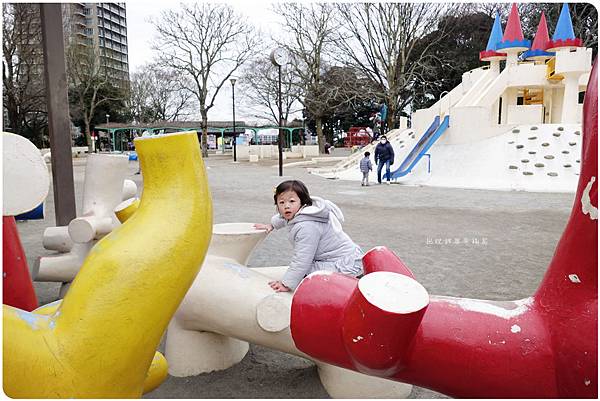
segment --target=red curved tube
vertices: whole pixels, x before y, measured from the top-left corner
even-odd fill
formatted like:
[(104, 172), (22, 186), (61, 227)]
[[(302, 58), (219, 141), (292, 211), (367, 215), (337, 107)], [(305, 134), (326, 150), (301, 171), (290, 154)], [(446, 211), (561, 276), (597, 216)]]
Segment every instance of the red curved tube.
[(27, 261), (16, 226), (15, 220), (13, 216), (3, 216), (3, 303), (12, 306), (28, 311), (35, 309), (38, 305), (27, 263)]

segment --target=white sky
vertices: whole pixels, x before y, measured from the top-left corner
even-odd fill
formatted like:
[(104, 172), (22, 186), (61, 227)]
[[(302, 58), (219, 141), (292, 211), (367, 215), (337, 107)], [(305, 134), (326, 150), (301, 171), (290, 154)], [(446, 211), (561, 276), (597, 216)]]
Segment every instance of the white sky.
[[(153, 0), (146, 1), (138, 0), (128, 0), (126, 4), (129, 68), (131, 73), (135, 72), (143, 65), (153, 61), (154, 52), (151, 48), (151, 42), (156, 33), (154, 26), (148, 21), (152, 17), (158, 17), (163, 10), (178, 8), (180, 3), (176, 2)], [(267, 35), (277, 30), (277, 16), (271, 10), (272, 1), (253, 1), (232, 0), (223, 2), (231, 5), (239, 13), (247, 17), (249, 22), (259, 28)], [(232, 94), (230, 85), (224, 85), (215, 102), (215, 106), (209, 110), (209, 120), (232, 120)], [(248, 116), (244, 114), (244, 106), (238, 103), (238, 93), (236, 89), (236, 120), (250, 120)]]

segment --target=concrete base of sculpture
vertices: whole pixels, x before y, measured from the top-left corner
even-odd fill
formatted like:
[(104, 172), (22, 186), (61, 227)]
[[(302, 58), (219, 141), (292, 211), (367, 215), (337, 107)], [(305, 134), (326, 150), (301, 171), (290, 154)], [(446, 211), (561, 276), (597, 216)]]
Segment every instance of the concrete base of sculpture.
[[(293, 293), (276, 293), (269, 287), (268, 282), (283, 275), (287, 267), (249, 268), (245, 266), (252, 250), (266, 235), (265, 231), (256, 231), (249, 222), (230, 224), (218, 224), (213, 227), (213, 235), (206, 259), (201, 270), (170, 323), (167, 334), (165, 354), (169, 363), (169, 373), (174, 376), (190, 376), (229, 368), (242, 360), (248, 350), (248, 342), (310, 359), (295, 347), (290, 330), (290, 313)], [(412, 386), (384, 379), (372, 377), (315, 361), (318, 367), (320, 377), (326, 390), (334, 398), (404, 398), (410, 394)]]

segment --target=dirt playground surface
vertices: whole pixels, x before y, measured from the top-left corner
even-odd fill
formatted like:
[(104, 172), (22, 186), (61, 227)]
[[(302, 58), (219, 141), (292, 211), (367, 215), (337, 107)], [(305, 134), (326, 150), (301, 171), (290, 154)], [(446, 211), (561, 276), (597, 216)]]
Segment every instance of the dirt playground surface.
[[(256, 164), (246, 162), (232, 163), (230, 156), (211, 155), (206, 161), (213, 202), (214, 223), (247, 222), (268, 222), (275, 210), (272, 199), (274, 187), (284, 179), (299, 179), (305, 182), (312, 194), (331, 200), (341, 208), (345, 217), (344, 229), (365, 251), (375, 246), (385, 245), (399, 255), (430, 294), (497, 300), (513, 300), (528, 297), (535, 291), (551, 259), (572, 207), (574, 194), (509, 192), (437, 188), (396, 185), (375, 185), (361, 187), (359, 182), (326, 180), (309, 174), (305, 167), (284, 167), (284, 177), (278, 177), (277, 160), (263, 161)], [(184, 378), (170, 377), (158, 388), (143, 398), (329, 398), (320, 382), (315, 364), (310, 361), (252, 344), (250, 350), (242, 362), (226, 370)], [(17, 223), (30, 268), (37, 257), (51, 253), (42, 247), (43, 228), (55, 225), (52, 187), (46, 202), (46, 219)], [(257, 247), (249, 261), (250, 267), (287, 265), (293, 253), (284, 229), (271, 234)], [(59, 283), (35, 283), (36, 292), (41, 305), (58, 299)], [(77, 206), (81, 207), (85, 159), (73, 159)], [(410, 398), (446, 398), (441, 394), (414, 386)], [(138, 162), (130, 161), (127, 176), (138, 184), (138, 196), (142, 189), (142, 175), (136, 175)]]

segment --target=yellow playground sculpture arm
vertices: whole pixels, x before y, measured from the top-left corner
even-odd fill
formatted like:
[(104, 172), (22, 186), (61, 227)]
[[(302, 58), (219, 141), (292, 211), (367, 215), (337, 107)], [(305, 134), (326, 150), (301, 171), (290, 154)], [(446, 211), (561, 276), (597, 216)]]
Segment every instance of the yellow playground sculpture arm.
[(127, 222), (99, 241), (89, 254), (60, 306), (52, 315), (37, 314), (4, 305), (3, 366), (4, 392), (12, 398), (125, 398), (140, 397), (161, 336), (200, 268), (210, 241), (212, 226), (212, 206), (206, 175), (195, 131), (154, 137), (139, 138), (135, 141), (144, 178), (144, 188), (139, 208)]

